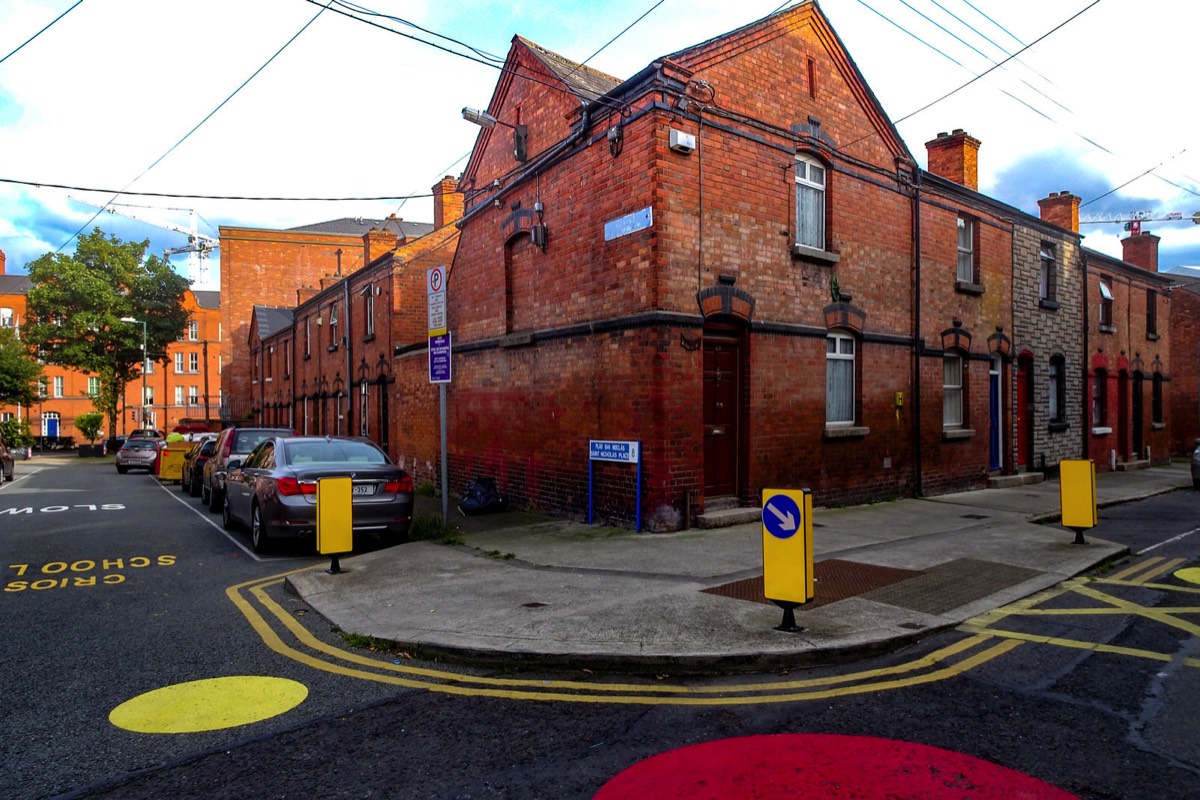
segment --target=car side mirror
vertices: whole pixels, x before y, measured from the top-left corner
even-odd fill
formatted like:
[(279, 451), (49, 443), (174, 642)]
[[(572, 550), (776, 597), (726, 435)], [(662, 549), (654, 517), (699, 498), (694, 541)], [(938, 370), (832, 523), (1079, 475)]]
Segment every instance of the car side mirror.
[(227, 469), (231, 471), (240, 467), (242, 463), (241, 459), (231, 459), (227, 465)]

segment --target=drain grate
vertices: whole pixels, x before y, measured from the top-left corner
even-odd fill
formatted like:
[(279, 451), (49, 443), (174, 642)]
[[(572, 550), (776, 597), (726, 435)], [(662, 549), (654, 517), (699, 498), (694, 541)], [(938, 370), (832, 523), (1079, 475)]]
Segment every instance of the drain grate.
[[(919, 576), (922, 572), (835, 559), (828, 559), (814, 563), (814, 600), (800, 607), (804, 610), (862, 594)], [(763, 578), (759, 576), (701, 590), (707, 593), (743, 600), (774, 605), (763, 597)]]
[(954, 560), (935, 566), (913, 578), (871, 591), (866, 597), (871, 600), (933, 615), (941, 614), (1025, 581), (1039, 574), (1036, 570), (981, 560), (963, 558)]

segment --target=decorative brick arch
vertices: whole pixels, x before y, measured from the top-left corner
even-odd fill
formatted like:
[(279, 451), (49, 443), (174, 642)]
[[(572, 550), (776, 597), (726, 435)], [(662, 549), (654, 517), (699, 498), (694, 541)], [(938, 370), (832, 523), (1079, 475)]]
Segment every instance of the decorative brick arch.
[(752, 295), (729, 284), (722, 284), (704, 289), (697, 293), (697, 299), (700, 310), (706, 321), (721, 316), (732, 317), (748, 324), (752, 319), (756, 301)]
[(952, 327), (942, 331), (941, 336), (943, 350), (956, 350), (965, 353), (969, 353), (971, 349), (972, 338), (972, 334), (961, 327), (961, 323), (956, 321)]
[(826, 306), (823, 310), (826, 329), (840, 328), (851, 332), (858, 336), (863, 334), (866, 313), (857, 307), (845, 302), (838, 302)]

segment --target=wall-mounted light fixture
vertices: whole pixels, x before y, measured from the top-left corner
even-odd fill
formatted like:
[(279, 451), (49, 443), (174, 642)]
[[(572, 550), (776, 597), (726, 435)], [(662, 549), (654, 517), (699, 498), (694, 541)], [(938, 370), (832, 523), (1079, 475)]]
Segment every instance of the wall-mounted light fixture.
[(491, 129), (498, 125), (513, 129), (513, 154), (516, 161), (523, 162), (527, 160), (527, 126), (522, 124), (513, 125), (499, 120), (487, 112), (467, 107), (463, 107), (461, 111), (463, 119), (486, 129)]

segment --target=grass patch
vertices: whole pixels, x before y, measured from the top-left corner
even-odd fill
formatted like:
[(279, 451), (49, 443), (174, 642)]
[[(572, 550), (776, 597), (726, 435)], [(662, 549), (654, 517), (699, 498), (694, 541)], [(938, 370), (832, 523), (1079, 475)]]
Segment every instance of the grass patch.
[(442, 496), (440, 490), (435, 484), (430, 482), (424, 482), (417, 485), (413, 491), (416, 496), (435, 498)]
[(436, 662), (440, 660), (439, 656), (420, 647), (404, 646), (396, 641), (359, 634), (346, 632), (339, 629), (334, 630), (348, 647), (385, 655), (396, 659), (398, 664), (400, 660), (422, 660)]
[(499, 560), (510, 560), (515, 558), (515, 554), (511, 552), (502, 553), (500, 550), (492, 550), (484, 553), (487, 557)]
[(416, 540), (433, 541), (448, 545), (463, 545), (463, 535), (457, 527), (448, 527), (443, 524), (439, 515), (433, 514), (419, 514), (414, 519), (409, 534), (410, 538)]

